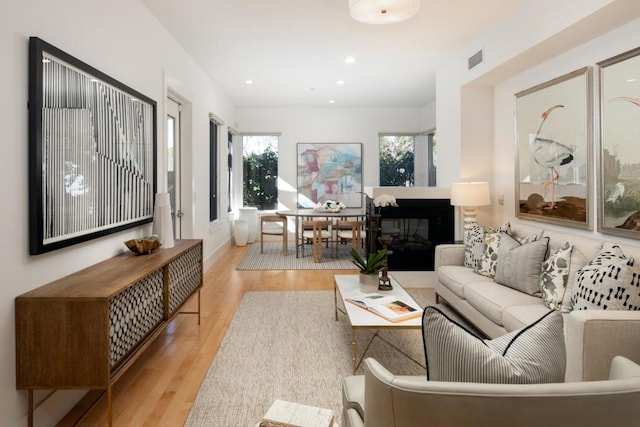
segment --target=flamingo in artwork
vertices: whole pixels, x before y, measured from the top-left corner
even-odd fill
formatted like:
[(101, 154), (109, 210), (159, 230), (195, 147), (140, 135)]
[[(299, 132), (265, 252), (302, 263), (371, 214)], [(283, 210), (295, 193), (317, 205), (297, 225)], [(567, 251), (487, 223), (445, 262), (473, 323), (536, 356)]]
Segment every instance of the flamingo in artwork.
[(536, 133), (529, 136), (529, 142), (535, 162), (541, 166), (550, 170), (550, 179), (544, 183), (544, 193), (546, 197), (549, 187), (551, 187), (551, 204), (544, 209), (552, 210), (555, 206), (555, 182), (560, 178), (556, 167), (568, 164), (574, 159), (573, 154), (574, 148), (551, 139), (541, 138), (540, 134), (543, 125), (553, 110), (565, 107), (562, 105), (555, 105), (542, 113), (542, 120)]
[(626, 101), (631, 103), (635, 105), (640, 107), (640, 99), (638, 98), (626, 97), (622, 96), (620, 97), (612, 98), (611, 101)]

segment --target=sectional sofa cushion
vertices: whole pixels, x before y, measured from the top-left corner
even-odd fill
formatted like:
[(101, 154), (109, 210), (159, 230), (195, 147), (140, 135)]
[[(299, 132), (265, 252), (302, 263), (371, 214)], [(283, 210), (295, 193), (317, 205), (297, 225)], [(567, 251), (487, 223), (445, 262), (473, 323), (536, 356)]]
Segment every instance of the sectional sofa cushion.
[(563, 382), (566, 360), (562, 315), (556, 311), (551, 311), (532, 324), (492, 340), (483, 340), (472, 334), (436, 307), (426, 307), (423, 316), (423, 334), (428, 380), (437, 381), (515, 384), (523, 384)]
[(567, 286), (570, 271), (571, 253), (574, 247), (567, 241), (564, 246), (559, 249), (547, 259), (544, 261), (540, 278), (540, 287), (544, 304), (549, 308), (555, 310), (561, 310), (564, 296)]
[(502, 317), (503, 328), (509, 332), (525, 327), (533, 323), (549, 311), (549, 309), (544, 304), (540, 303), (541, 304), (536, 304), (516, 305), (507, 307), (503, 310)]
[(464, 286), (464, 293), (466, 301), (474, 308), (497, 325), (503, 326), (503, 314), (505, 309), (512, 306), (531, 305), (542, 305), (542, 300), (538, 297), (532, 296), (508, 287), (492, 282), (473, 282)]
[(464, 291), (465, 284), (479, 282), (494, 282), (491, 278), (477, 274), (470, 269), (460, 266), (440, 266), (437, 272), (439, 282), (453, 292), (459, 298), (465, 298)]
[(630, 310), (635, 311), (640, 310), (640, 268), (633, 258), (627, 258), (617, 244), (604, 243), (601, 252), (591, 261), (578, 272), (576, 285), (572, 295), (573, 310), (594, 309)]
[(531, 242), (522, 244), (515, 238), (506, 233), (501, 233), (497, 264), (496, 269), (495, 282), (515, 289), (530, 295), (538, 296), (541, 294), (540, 285), (540, 278), (542, 270), (542, 265), (547, 253), (549, 237), (545, 237)]

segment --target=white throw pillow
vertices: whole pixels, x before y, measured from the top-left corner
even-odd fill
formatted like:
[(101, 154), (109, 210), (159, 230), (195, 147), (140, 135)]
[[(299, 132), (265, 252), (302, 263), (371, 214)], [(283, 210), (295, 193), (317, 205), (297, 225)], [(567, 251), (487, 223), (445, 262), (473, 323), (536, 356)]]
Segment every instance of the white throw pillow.
[(464, 237), (465, 251), (464, 266), (475, 270), (479, 266), (486, 247), (485, 239), (486, 228), (477, 224), (472, 224), (469, 229), (465, 230)]
[(561, 310), (564, 297), (566, 291), (570, 268), (571, 254), (574, 247), (567, 241), (564, 246), (558, 250), (543, 263), (543, 270), (540, 279), (540, 287), (544, 304), (549, 308), (553, 310)]
[(640, 268), (633, 258), (627, 258), (618, 245), (611, 243), (604, 243), (599, 255), (578, 271), (576, 283), (573, 288), (571, 301), (573, 310), (594, 309), (628, 310), (633, 311), (640, 311)]
[(485, 227), (485, 246), (484, 251), (477, 268), (474, 271), (479, 274), (493, 278), (495, 274), (498, 256), (499, 240), (499, 236), (501, 232), (510, 233), (510, 222), (506, 222), (496, 229), (489, 227)]

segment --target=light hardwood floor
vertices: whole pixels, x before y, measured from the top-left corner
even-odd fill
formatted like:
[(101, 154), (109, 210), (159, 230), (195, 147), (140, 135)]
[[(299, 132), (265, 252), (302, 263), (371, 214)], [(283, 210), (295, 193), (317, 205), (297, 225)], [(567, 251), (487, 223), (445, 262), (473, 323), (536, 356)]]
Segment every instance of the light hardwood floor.
[[(201, 325), (197, 326), (197, 317), (193, 315), (179, 315), (113, 387), (113, 416), (114, 426), (180, 426), (184, 424), (202, 381), (215, 355), (240, 302), (247, 291), (261, 291), (333, 290), (333, 274), (353, 273), (353, 270), (236, 271), (236, 267), (250, 246), (242, 247), (229, 247), (215, 265), (204, 274), (204, 283), (201, 295)], [(106, 399), (102, 399), (77, 425), (86, 426), (107, 426)], [(184, 307), (184, 311), (193, 311), (198, 307), (195, 296)]]

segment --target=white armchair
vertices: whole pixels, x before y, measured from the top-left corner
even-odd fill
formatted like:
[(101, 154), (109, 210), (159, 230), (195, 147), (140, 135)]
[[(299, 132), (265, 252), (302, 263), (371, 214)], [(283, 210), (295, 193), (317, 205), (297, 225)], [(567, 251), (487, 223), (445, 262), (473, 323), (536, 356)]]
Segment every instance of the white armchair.
[(349, 376), (343, 380), (343, 423), (345, 427), (379, 427), (448, 426), (537, 427), (547, 425), (582, 426), (591, 425), (609, 425), (619, 427), (638, 426), (637, 406), (640, 401), (640, 366), (623, 357), (617, 356), (612, 361), (608, 380), (583, 382), (522, 385), (509, 384), (505, 385), (427, 381), (425, 376), (395, 376), (373, 359), (365, 359), (365, 376)]

